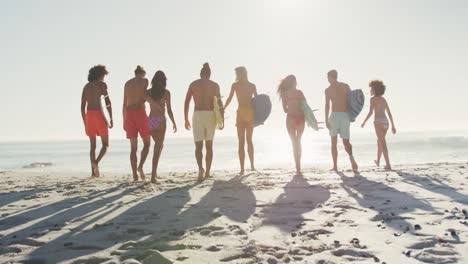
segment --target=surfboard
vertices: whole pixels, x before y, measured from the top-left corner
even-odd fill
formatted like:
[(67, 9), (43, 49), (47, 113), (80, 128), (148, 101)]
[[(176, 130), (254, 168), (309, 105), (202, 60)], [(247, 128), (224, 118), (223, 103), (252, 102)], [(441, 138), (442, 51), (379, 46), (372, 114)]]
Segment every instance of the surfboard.
[(218, 98), (215, 96), (214, 95), (213, 105), (213, 109), (215, 117), (215, 123), (216, 129), (220, 129), (223, 125), (223, 120), (219, 106), (218, 102)]
[(107, 110), (105, 99), (105, 96), (101, 96), (100, 98), (101, 106), (101, 112), (105, 120), (108, 127), (110, 127), (110, 118), (109, 114)]
[(351, 122), (354, 122), (362, 110), (364, 105), (365, 99), (363, 91), (361, 89), (357, 89), (351, 91), (348, 96), (348, 113), (350, 117)]
[(263, 125), (264, 123), (268, 118), (271, 112), (272, 108), (272, 104), (270, 99), (268, 95), (264, 94), (259, 94), (253, 98), (253, 107), (255, 111), (255, 126)]
[(308, 126), (317, 131), (320, 129), (322, 129), (322, 127), (319, 127), (319, 123), (323, 123), (322, 122), (318, 122), (313, 112), (317, 110), (312, 110), (308, 104), (307, 104), (306, 100), (302, 100), (301, 106), (304, 113), (305, 120)]

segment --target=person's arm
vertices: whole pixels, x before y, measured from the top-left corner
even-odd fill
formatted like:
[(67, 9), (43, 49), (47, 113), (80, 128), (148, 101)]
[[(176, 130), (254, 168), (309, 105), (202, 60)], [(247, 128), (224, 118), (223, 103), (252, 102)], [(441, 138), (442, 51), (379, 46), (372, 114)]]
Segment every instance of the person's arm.
[(184, 112), (185, 124), (185, 128), (188, 130), (190, 130), (191, 126), (188, 117), (190, 102), (193, 95), (192, 93), (192, 89), (191, 85), (190, 85), (187, 92), (184, 107)]
[(392, 126), (392, 133), (395, 134), (396, 132), (396, 126), (395, 128), (393, 117), (391, 112), (387, 101), (386, 102), (386, 110), (389, 116), (390, 121)]
[(86, 113), (86, 107), (87, 103), (85, 95), (85, 89), (83, 89), (81, 100), (81, 112), (83, 123), (86, 130), (86, 123), (85, 119)]
[(113, 121), (112, 108), (111, 101), (107, 90), (107, 86), (104, 82), (103, 84), (102, 93), (105, 99), (105, 102), (107, 110), (109, 114), (110, 120), (110, 124), (109, 128), (112, 128), (113, 126)]
[(220, 129), (221, 131), (224, 127), (224, 108), (223, 103), (221, 98), (220, 89), (219, 85), (216, 85), (216, 94), (218, 101), (218, 103), (219, 107), (223, 122), (222, 127), (221, 125)]
[(368, 120), (372, 115), (374, 110), (373, 101), (371, 97), (369, 111), (367, 116), (366, 117), (361, 126), (363, 128)]
[[(127, 102), (126, 101), (126, 96), (127, 84), (125, 84), (124, 89), (123, 101), (123, 105), (122, 110), (123, 120), (125, 120), (125, 114)], [(124, 128), (125, 131), (125, 123), (123, 128)]]
[(288, 110), (286, 99), (283, 97), (282, 98), (281, 97), (283, 110), (286, 114)]
[(331, 100), (326, 89), (325, 94), (325, 120), (326, 126), (329, 130), (331, 128), (329, 122), (330, 103)]
[(169, 117), (172, 122), (173, 126), (173, 132), (175, 133), (177, 132), (177, 128), (173, 113), (171, 103), (171, 95), (169, 91), (167, 89), (166, 94), (167, 92), (166, 102), (167, 108), (167, 112)]
[(225, 103), (225, 105), (224, 109), (226, 110), (229, 105), (230, 104), (233, 97), (234, 96), (235, 88), (234, 83), (231, 88), (230, 94), (229, 95)]

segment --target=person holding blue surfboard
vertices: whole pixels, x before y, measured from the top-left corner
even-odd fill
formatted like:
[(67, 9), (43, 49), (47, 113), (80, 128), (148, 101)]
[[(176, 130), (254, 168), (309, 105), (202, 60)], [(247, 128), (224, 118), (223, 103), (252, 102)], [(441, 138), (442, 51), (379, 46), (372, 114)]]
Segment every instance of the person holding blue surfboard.
[[(112, 110), (111, 103), (104, 78), (109, 73), (104, 65), (98, 65), (91, 68), (88, 75), (88, 82), (83, 89), (81, 101), (81, 112), (86, 134), (89, 138), (90, 142), (90, 156), (92, 177), (100, 177), (99, 167), (99, 163), (106, 153), (109, 144), (108, 129), (113, 127)], [(97, 158), (95, 153), (96, 147), (96, 138), (97, 136), (101, 137), (102, 146)], [(108, 122), (103, 112), (101, 102), (103, 96), (104, 98), (106, 106), (110, 119)]]
[(289, 75), (281, 81), (278, 87), (277, 92), (282, 102), (283, 110), (287, 114), (286, 125), (292, 144), (297, 176), (302, 176), (301, 167), (301, 157), (302, 151), (301, 140), (305, 126), (305, 119), (304, 112), (302, 108), (302, 103), (305, 99), (303, 92), (297, 88), (297, 81), (295, 75)]
[[(224, 111), (220, 93), (220, 88), (218, 84), (210, 79), (211, 75), (211, 70), (209, 64), (205, 63), (200, 72), (200, 78), (192, 82), (189, 87), (187, 92), (184, 106), (185, 128), (188, 130), (192, 129), (196, 149), (195, 154), (198, 166), (198, 180), (199, 182), (211, 176), (210, 173), (213, 156), (213, 141), (218, 121), (217, 120), (217, 114), (215, 110), (215, 100), (218, 104), (217, 110), (218, 108), (222, 120), (218, 123), (221, 123), (219, 129), (223, 129), (224, 125)], [(190, 102), (193, 97), (195, 105), (191, 124), (189, 120), (189, 112)], [(204, 143), (206, 148), (206, 172), (203, 166), (203, 147)]]
[[(353, 155), (352, 146), (350, 142), (350, 127), (351, 119), (348, 111), (348, 96), (351, 90), (348, 84), (341, 82), (337, 82), (338, 74), (336, 70), (330, 70), (327, 75), (330, 85), (325, 91), (325, 117), (326, 127), (328, 128), (331, 139), (331, 149), (333, 161), (333, 171), (338, 171), (337, 164), (338, 155), (337, 144), (337, 138), (338, 134), (342, 138), (345, 149), (349, 156), (353, 171), (358, 171), (358, 166)], [(331, 108), (331, 115), (330, 112), (330, 106)]]
[(255, 171), (254, 160), (254, 148), (252, 139), (255, 122), (255, 111), (252, 102), (253, 98), (257, 95), (256, 85), (248, 81), (248, 73), (245, 67), (242, 66), (235, 68), (236, 82), (232, 84), (230, 93), (225, 103), (225, 110), (229, 105), (235, 93), (238, 102), (238, 106), (236, 119), (236, 123), (238, 139), (238, 152), (241, 170), (239, 175), (244, 175), (245, 150), (244, 149), (245, 143), (247, 140), (247, 150), (252, 171)]

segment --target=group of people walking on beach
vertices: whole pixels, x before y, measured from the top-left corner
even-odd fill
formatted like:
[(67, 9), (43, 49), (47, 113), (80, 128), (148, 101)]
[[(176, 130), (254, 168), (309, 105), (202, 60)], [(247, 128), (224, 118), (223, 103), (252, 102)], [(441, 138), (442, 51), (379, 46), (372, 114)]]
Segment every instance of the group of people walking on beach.
[[(245, 143), (252, 171), (255, 170), (254, 159), (253, 133), (255, 125), (255, 110), (252, 102), (257, 93), (256, 86), (249, 81), (246, 67), (235, 67), (236, 80), (232, 85), (230, 93), (224, 104), (221, 99), (220, 88), (218, 84), (210, 79), (211, 71), (209, 64), (204, 63), (200, 72), (200, 78), (190, 84), (187, 91), (184, 107), (185, 128), (192, 131), (195, 144), (195, 155), (198, 167), (198, 181), (211, 177), (211, 166), (213, 158), (213, 141), (216, 128), (224, 129), (224, 112), (236, 94), (238, 105), (236, 123), (239, 147), (240, 174), (244, 175), (245, 161)], [(154, 142), (151, 182), (157, 183), (157, 170), (164, 144), (167, 123), (166, 112), (172, 124), (174, 133), (178, 131), (171, 104), (171, 94), (167, 87), (167, 78), (163, 71), (157, 71), (149, 84), (144, 67), (138, 66), (134, 71), (135, 77), (125, 82), (122, 112), (124, 123), (123, 128), (131, 144), (130, 161), (134, 181), (145, 180), (143, 166), (149, 153), (152, 137)], [(96, 65), (89, 70), (88, 83), (84, 86), (81, 101), (81, 112), (86, 133), (90, 140), (90, 156), (92, 177), (100, 177), (99, 164), (106, 152), (109, 145), (108, 129), (113, 127), (112, 106), (104, 79), (108, 72), (104, 65)], [(325, 91), (325, 124), (330, 133), (333, 164), (332, 170), (337, 171), (338, 149), (338, 134), (342, 140), (353, 170), (357, 172), (358, 168), (350, 141), (350, 117), (348, 113), (348, 96), (351, 90), (348, 84), (338, 81), (338, 74), (336, 70), (330, 70), (327, 75), (330, 85)], [(297, 176), (302, 175), (301, 162), (302, 149), (301, 140), (305, 125), (305, 116), (301, 103), (306, 100), (302, 91), (297, 88), (297, 81), (295, 75), (289, 75), (280, 82), (277, 90), (286, 116), (286, 127), (292, 143)], [(377, 138), (377, 158), (375, 162), (378, 167), (383, 154), (386, 164), (385, 169), (391, 169), (387, 146), (385, 139), (390, 123), (394, 134), (396, 131), (389, 105), (383, 96), (386, 88), (382, 81), (370, 81), (371, 96), (369, 113), (362, 124), (362, 128), (371, 116), (375, 115), (374, 125)], [(143, 144), (139, 163), (137, 158), (138, 144), (138, 135), (142, 138)], [(101, 138), (102, 146), (96, 158), (96, 136)], [(189, 120), (189, 109), (192, 98), (195, 104), (191, 123)], [(215, 109), (219, 109), (223, 121), (217, 125)], [(101, 102), (103, 97), (109, 117), (107, 121)], [(145, 102), (149, 104), (151, 112), (147, 116)], [(203, 166), (203, 151), (205, 147), (205, 166)]]

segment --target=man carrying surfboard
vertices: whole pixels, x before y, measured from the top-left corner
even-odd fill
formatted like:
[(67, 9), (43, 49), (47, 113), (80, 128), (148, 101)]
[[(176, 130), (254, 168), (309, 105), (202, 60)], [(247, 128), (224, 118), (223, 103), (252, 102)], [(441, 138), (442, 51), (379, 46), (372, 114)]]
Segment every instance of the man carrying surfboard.
[[(111, 102), (107, 90), (107, 86), (103, 78), (109, 73), (104, 65), (98, 65), (93, 67), (89, 71), (88, 82), (83, 89), (81, 101), (81, 113), (86, 133), (90, 140), (90, 156), (92, 175), (94, 177), (100, 177), (99, 167), (99, 163), (104, 156), (109, 145), (108, 129), (113, 127), (112, 111)], [(108, 126), (101, 104), (101, 97), (104, 97), (106, 106), (110, 118)], [(95, 155), (96, 143), (96, 136), (101, 136), (102, 146), (97, 158)]]
[[(148, 117), (145, 108), (145, 93), (149, 83), (147, 78), (145, 78), (146, 72), (142, 67), (138, 65), (134, 72), (136, 76), (125, 83), (123, 105), (124, 130), (126, 131), (126, 136), (130, 141), (131, 146), (130, 159), (133, 177), (134, 181), (138, 181), (140, 176), (141, 180), (145, 180), (145, 175), (143, 170), (143, 166), (147, 157), (149, 150), (151, 141), (149, 128), (148, 127)], [(137, 159), (138, 133), (143, 141), (143, 146), (140, 157), (140, 161), (137, 168)]]
[[(187, 92), (184, 106), (185, 128), (188, 130), (192, 129), (196, 149), (195, 154), (199, 170), (198, 179), (200, 181), (209, 177), (213, 158), (213, 142), (216, 126), (216, 115), (214, 111), (214, 102), (213, 98), (216, 96), (222, 119), (222, 125), (219, 129), (223, 129), (224, 125), (224, 112), (220, 92), (220, 88), (218, 84), (210, 79), (211, 75), (211, 70), (209, 64), (205, 63), (202, 68), (200, 74), (200, 79), (193, 81), (190, 85)], [(190, 102), (193, 97), (194, 103), (194, 110), (191, 124), (188, 117)], [(206, 149), (206, 172), (203, 166), (203, 148), (204, 142)]]
[[(329, 130), (331, 138), (331, 149), (333, 161), (333, 171), (338, 171), (337, 164), (338, 153), (337, 146), (337, 138), (338, 134), (342, 138), (345, 149), (349, 156), (353, 171), (358, 171), (358, 166), (353, 156), (352, 146), (350, 142), (350, 117), (348, 113), (348, 95), (351, 90), (348, 84), (337, 81), (338, 74), (336, 70), (332, 70), (327, 73), (330, 86), (325, 91), (325, 116), (326, 126)], [(330, 115), (330, 101), (331, 103), (331, 109), (332, 111)]]
[(237, 98), (238, 104), (236, 123), (239, 146), (238, 147), (238, 152), (241, 170), (239, 175), (244, 175), (244, 169), (245, 153), (244, 149), (245, 141), (247, 141), (247, 149), (252, 171), (255, 171), (254, 162), (254, 148), (252, 138), (254, 128), (255, 116), (255, 111), (253, 107), (252, 100), (254, 96), (257, 96), (256, 85), (248, 81), (248, 74), (246, 68), (242, 66), (235, 69), (236, 77), (236, 82), (232, 84), (231, 90), (228, 98), (225, 103), (225, 109), (228, 107), (235, 93)]

